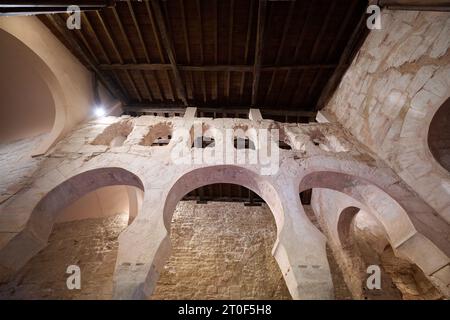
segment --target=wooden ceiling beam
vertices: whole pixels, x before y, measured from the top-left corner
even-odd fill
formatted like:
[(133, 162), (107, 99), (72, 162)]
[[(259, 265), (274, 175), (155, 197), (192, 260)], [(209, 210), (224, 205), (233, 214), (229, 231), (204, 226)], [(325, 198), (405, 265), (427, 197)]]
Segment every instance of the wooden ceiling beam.
[(325, 86), (322, 90), (315, 108), (315, 110), (319, 110), (324, 107), (331, 97), (338, 84), (342, 77), (345, 71), (348, 67), (352, 60), (358, 40), (361, 40), (360, 33), (363, 32), (367, 32), (367, 30), (364, 31), (366, 19), (366, 15), (365, 11), (363, 11), (358, 22), (349, 39), (340, 57), (338, 65), (335, 69), (332, 75)]
[[(129, 104), (123, 107), (124, 112), (133, 112), (150, 113), (167, 112), (184, 113), (186, 109), (181, 103), (153, 103), (151, 104)], [(271, 106), (260, 109), (263, 116), (269, 115), (274, 116), (291, 116), (306, 117), (310, 118), (315, 117), (316, 113), (312, 111), (290, 110), (281, 110)], [(250, 108), (247, 106), (228, 106), (223, 108), (219, 107), (218, 108), (206, 107), (197, 107), (197, 112), (212, 113), (243, 114), (248, 114)]]
[[(127, 35), (121, 19), (116, 9), (113, 6), (112, 10), (115, 21), (127, 46), (131, 56), (133, 63), (137, 63), (136, 55), (132, 45), (131, 44)], [(150, 88), (149, 88), (144, 75), (142, 71), (140, 69), (137, 73), (142, 77), (144, 83), (144, 87), (148, 97), (149, 97), (149, 100), (153, 100), (150, 92)], [(142, 100), (141, 94), (137, 91), (138, 93), (139, 99)], [(133, 84), (137, 90), (137, 85)], [(129, 1), (127, 2), (131, 5)]]
[[(191, 59), (190, 46), (188, 31), (186, 17), (186, 10), (184, 4), (184, 0), (179, 0), (180, 7), (181, 7), (180, 11), (182, 23), (183, 30), (183, 34), (185, 45), (186, 57), (186, 61), (190, 64)], [(192, 74), (186, 71), (185, 75), (185, 79), (187, 99), (194, 99), (194, 94), (193, 83)]]
[[(231, 65), (232, 63), (232, 56), (233, 38), (233, 34), (234, 14), (234, 0), (230, 0), (230, 11), (229, 15), (230, 17), (228, 35), (228, 64)], [(227, 71), (226, 87), (226, 91), (225, 96), (228, 99), (230, 96), (230, 89), (231, 75), (231, 71)]]
[(110, 58), (107, 53), (103, 45), (100, 41), (88, 17), (85, 13), (82, 13), (81, 15), (82, 23), (85, 23), (87, 27), (88, 30), (93, 37), (95, 41), (96, 45), (97, 43), (103, 55), (106, 59), (107, 63), (111, 64), (111, 62)]
[(196, 7), (198, 19), (200, 27), (200, 37), (199, 41), (200, 45), (200, 59), (202, 65), (204, 62), (204, 55), (203, 36), (203, 28), (201, 4), (200, 0), (197, 0), (196, 3)]
[(450, 11), (450, 1), (446, 0), (379, 0), (378, 3), (379, 6), (386, 8), (390, 10), (403, 10), (424, 11), (438, 11), (446, 12)]
[(116, 23), (119, 28), (120, 32), (129, 51), (132, 59), (133, 63), (137, 63), (134, 50), (130, 43), (129, 39), (127, 35), (124, 27), (116, 9), (114, 8), (112, 8), (112, 12)]
[[(281, 88), (278, 93), (276, 100), (276, 106), (279, 107), (280, 105), (282, 95), (283, 97), (284, 95), (285, 89), (288, 84), (289, 80), (291, 76), (291, 70), (288, 70), (286, 74), (283, 79), (283, 82)], [(302, 73), (304, 73), (303, 71)]]
[[(160, 63), (164, 64), (166, 60), (165, 57), (162, 46), (158, 31), (156, 30), (158, 30), (154, 16), (150, 6), (150, 1), (144, 1), (145, 7), (146, 7), (146, 11), (149, 17), (152, 30), (158, 52), (160, 59)], [(156, 83), (158, 90), (161, 99), (165, 99), (165, 97), (159, 80), (158, 75), (155, 71), (153, 74), (152, 74)], [(169, 76), (169, 71), (165, 69), (165, 73), (168, 78)]]
[(116, 56), (118, 59), (120, 64), (123, 64), (123, 60), (121, 55), (119, 51), (113, 38), (112, 37), (108, 27), (105, 22), (100, 12), (98, 11), (97, 10), (96, 15), (97, 17), (108, 39), (108, 40), (112, 47)]
[(185, 43), (186, 49), (186, 57), (189, 64), (191, 60), (190, 51), (189, 38), (187, 28), (186, 20), (185, 15), (185, 11), (184, 0), (179, 0), (181, 8), (180, 12), (182, 21), (183, 31), (183, 35)]
[(331, 57), (332, 58), (333, 54), (336, 50), (338, 43), (347, 27), (350, 20), (353, 15), (360, 0), (353, 0), (350, 9), (346, 11), (346, 15), (342, 21), (337, 34), (333, 41), (331, 46), (329, 50), (328, 51), (327, 57), (325, 61), (330, 61)]
[[(289, 6), (289, 10), (287, 18), (285, 19), (284, 24), (282, 36), (279, 47), (278, 47), (275, 61), (275, 65), (278, 65), (280, 61), (281, 55), (282, 50), (283, 50), (287, 35), (289, 29), (293, 14), (296, 2), (292, 1)], [(272, 73), (271, 79), (268, 90), (267, 89), (265, 97), (263, 102), (267, 103), (267, 100), (271, 93), (276, 76), (277, 70), (274, 70)], [(285, 78), (286, 80), (287, 76), (286, 74)]]
[(255, 49), (255, 56), (253, 76), (252, 91), (252, 97), (251, 104), (253, 107), (256, 106), (258, 94), (260, 77), (261, 72), (262, 58), (264, 32), (267, 13), (267, 0), (259, 0), (258, 12), (257, 27), (257, 33)]
[(95, 62), (93, 61), (74, 37), (72, 33), (68, 32), (65, 21), (61, 19), (61, 17), (54, 15), (49, 15), (48, 18), (53, 25), (80, 57), (82, 57), (89, 66), (91, 70), (95, 73), (111, 95), (118, 99), (123, 103), (126, 103), (127, 101), (125, 97), (122, 93), (110, 79), (105, 75), (101, 71), (97, 66)]
[(160, 58), (161, 63), (165, 63), (165, 59), (160, 39), (159, 35), (157, 31), (157, 27), (156, 22), (151, 9), (149, 1), (145, 1), (146, 10), (149, 17), (152, 28), (153, 34)]
[[(165, 24), (168, 36), (173, 34), (171, 23), (167, 1), (155, 0), (156, 1), (161, 4), (160, 8), (162, 9), (161, 14), (162, 12), (162, 19), (165, 23), (167, 20), (167, 24)], [(179, 99), (179, 94), (176, 87), (174, 89), (174, 86), (172, 78), (173, 78), (172, 74), (172, 70), (168, 71), (165, 71), (166, 78), (171, 97), (172, 97), (172, 101), (174, 102)], [(176, 60), (176, 53), (173, 47), (173, 44), (171, 40), (170, 42), (172, 46), (172, 47), (175, 60)]]
[[(249, 13), (248, 17), (247, 30), (245, 46), (244, 57), (244, 63), (248, 63), (248, 59), (250, 42), (252, 32), (253, 18), (254, 4), (255, 0), (251, 0), (250, 3)], [(242, 72), (241, 78), (240, 91), (240, 102), (242, 103), (243, 101), (246, 76), (245, 72)]]
[[(110, 30), (99, 11), (97, 11), (96, 14), (103, 29), (104, 30), (109, 42), (112, 46), (115, 53), (118, 59), (120, 64), (124, 64), (124, 61), (120, 52), (116, 44), (116, 43), (112, 37)], [(136, 93), (139, 101), (142, 101), (142, 97), (133, 79), (128, 70), (125, 70), (125, 73), (129, 82)]]
[(295, 87), (295, 90), (291, 91), (290, 96), (289, 94), (289, 99), (287, 100), (291, 107), (292, 107), (293, 103), (292, 103), (294, 100), (300, 87), (301, 87), (303, 81), (306, 75), (306, 72), (302, 72), (297, 83)]
[(310, 62), (316, 59), (314, 59), (317, 54), (317, 52), (322, 41), (321, 41), (326, 31), (329, 24), (331, 18), (334, 13), (334, 9), (336, 4), (336, 1), (332, 1), (328, 8), (327, 7), (327, 12), (323, 23), (320, 31), (315, 40), (312, 51), (311, 51), (309, 59)]
[[(218, 7), (218, 1), (221, 1), (219, 0), (212, 0), (214, 5), (213, 4), (214, 12), (214, 59), (216, 66), (218, 63), (218, 22), (219, 18)], [(217, 102), (219, 98), (219, 86), (218, 81), (219, 81), (217, 72), (214, 72), (214, 78), (212, 87), (213, 89), (212, 100)]]
[(104, 8), (114, 6), (115, 2), (114, 0), (86, 0), (74, 2), (75, 1), (60, 0), (58, 1), (2, 1), (0, 4), (0, 16), (12, 16), (35, 15), (61, 13), (66, 13), (68, 7), (75, 4), (80, 8), (80, 11), (93, 11), (100, 10)]
[[(146, 45), (141, 32), (140, 27), (135, 14), (133, 6), (130, 0), (127, 0), (127, 5), (135, 28), (137, 32), (139, 41), (143, 49), (145, 57), (147, 63), (150, 63), (150, 59)], [(148, 84), (147, 79), (145, 73), (141, 70), (141, 75), (143, 79), (146, 90), (151, 101), (155, 100), (154, 99), (150, 86)], [(136, 60), (135, 56), (133, 55), (134, 59)], [(127, 42), (129, 43), (128, 39)]]
[(138, 38), (143, 49), (145, 57), (147, 62), (150, 63), (151, 60), (149, 55), (148, 50), (143, 37), (138, 20), (137, 20), (135, 12), (132, 4), (130, 0), (126, 0), (127, 4), (133, 23), (137, 32)]
[(304, 38), (306, 34), (306, 31), (309, 25), (310, 25), (310, 21), (312, 14), (311, 14), (313, 6), (314, 6), (314, 1), (308, 1), (307, 4), (308, 7), (306, 12), (306, 16), (302, 25), (300, 33), (296, 43), (296, 46), (293, 58), (294, 63), (296, 63), (297, 62), (301, 46), (303, 45)]
[(89, 51), (90, 55), (94, 62), (95, 62), (98, 66), (99, 62), (97, 55), (94, 52), (88, 41), (81, 30), (77, 30), (77, 33), (83, 43), (83, 44), (87, 49)]
[[(189, 65), (177, 65), (177, 68), (182, 71), (215, 72), (227, 72), (231, 71), (240, 72), (254, 72), (254, 66), (250, 65), (205, 65), (201, 66)], [(161, 64), (141, 63), (136, 64), (100, 64), (99, 68), (103, 70), (172, 70), (172, 64)], [(307, 64), (303, 65), (270, 66), (260, 66), (261, 71), (297, 71), (317, 69), (333, 69), (337, 67), (337, 64)]]
[(162, 43), (165, 49), (170, 61), (171, 67), (174, 77), (177, 90), (180, 97), (185, 106), (189, 106), (186, 96), (186, 91), (182, 81), (180, 73), (176, 62), (173, 48), (171, 40), (169, 36), (158, 0), (152, 0), (151, 3), (157, 24), (160, 32)]
[[(200, 59), (202, 66), (204, 63), (204, 55), (203, 34), (203, 28), (202, 11), (201, 4), (200, 0), (196, 0), (196, 7), (199, 24), (200, 30), (200, 40), (199, 38), (200, 46)], [(207, 100), (206, 83), (205, 75), (202, 71), (201, 76), (202, 80), (201, 78), (202, 85), (201, 83), (202, 89), (203, 97), (203, 101), (205, 104)]]
[[(50, 0), (30, 1), (21, 0), (9, 1), (3, 0), (0, 5), (0, 8), (23, 7), (42, 8), (55, 7), (59, 7), (66, 8), (69, 6), (75, 4), (70, 0)], [(77, 0), (77, 5), (81, 7), (88, 7), (93, 8), (114, 6), (116, 0)]]

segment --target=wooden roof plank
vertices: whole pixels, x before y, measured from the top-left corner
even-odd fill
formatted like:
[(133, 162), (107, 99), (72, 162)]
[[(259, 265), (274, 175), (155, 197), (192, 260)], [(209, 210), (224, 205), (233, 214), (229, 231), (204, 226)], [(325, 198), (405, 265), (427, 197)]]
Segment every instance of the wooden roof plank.
[[(250, 42), (252, 30), (253, 16), (254, 4), (255, 0), (251, 0), (250, 3), (249, 14), (248, 16), (247, 29), (245, 46), (244, 57), (244, 63), (248, 63), (248, 59)], [(240, 89), (240, 102), (242, 103), (244, 96), (244, 90), (245, 86), (246, 76), (245, 72), (242, 72), (241, 78)]]
[(185, 105), (188, 106), (188, 102), (186, 97), (186, 93), (176, 61), (171, 40), (167, 31), (165, 23), (162, 15), (161, 8), (157, 0), (152, 0), (151, 2), (156, 21), (160, 32), (162, 43), (167, 53), (172, 69), (173, 74), (175, 79), (175, 82), (179, 96)]
[(261, 71), (262, 57), (264, 35), (266, 18), (267, 14), (267, 0), (259, 0), (258, 12), (257, 33), (255, 53), (255, 58), (253, 78), (252, 91), (252, 99), (251, 104), (253, 107), (256, 106), (258, 94), (259, 84)]
[(92, 71), (98, 76), (100, 80), (105, 86), (108, 91), (115, 97), (119, 99), (124, 103), (126, 103), (126, 98), (116, 86), (107, 76), (102, 73), (95, 63), (86, 53), (83, 48), (78, 43), (72, 34), (68, 32), (67, 33), (66, 22), (62, 20), (60, 16), (54, 15), (49, 15), (48, 17), (50, 21), (60, 33), (77, 52), (89, 65)]
[[(289, 6), (289, 11), (283, 27), (283, 32), (279, 47), (278, 47), (275, 61), (275, 65), (278, 65), (280, 63), (281, 53), (284, 47), (287, 36), (287, 35), (291, 22), (295, 7), (296, 2), (292, 1)], [(267, 99), (270, 97), (276, 76), (277, 70), (274, 70), (272, 74), (270, 83), (264, 99), (265, 103), (267, 103)]]
[(336, 1), (332, 1), (329, 7), (328, 7), (326, 15), (325, 20), (322, 25), (321, 29), (318, 35), (315, 40), (309, 59), (309, 61), (313, 61), (315, 56), (316, 56), (317, 52), (322, 41), (321, 41), (329, 24), (329, 22), (331, 18), (334, 13), (334, 9), (336, 4)]
[(111, 60), (106, 51), (103, 45), (99, 39), (87, 15), (86, 15), (83, 11), (81, 15), (82, 23), (83, 23), (87, 25), (88, 29), (94, 38), (95, 40), (95, 45), (96, 43), (99, 47), (102, 53), (105, 57), (108, 63), (110, 64), (111, 62)]
[(180, 13), (182, 18), (183, 32), (184, 39), (186, 47), (186, 53), (187, 61), (190, 65), (191, 58), (190, 53), (189, 38), (187, 28), (185, 15), (185, 11), (184, 0), (180, 0), (180, 4), (181, 8)]
[[(230, 5), (230, 15), (229, 13), (230, 19), (229, 23), (228, 38), (228, 64), (232, 64), (232, 59), (233, 39), (233, 34), (234, 14), (234, 0), (231, 0)], [(230, 87), (231, 75), (231, 71), (227, 71), (226, 88), (226, 93), (225, 95), (228, 100), (230, 96)]]
[(358, 22), (349, 39), (341, 55), (338, 65), (335, 69), (332, 75), (322, 90), (319, 98), (315, 107), (316, 110), (318, 110), (326, 104), (331, 97), (332, 93), (337, 86), (337, 85), (348, 66), (348, 64), (352, 57), (356, 44), (359, 39), (358, 36), (364, 26), (366, 20), (366, 16), (365, 12), (366, 11), (362, 12)]

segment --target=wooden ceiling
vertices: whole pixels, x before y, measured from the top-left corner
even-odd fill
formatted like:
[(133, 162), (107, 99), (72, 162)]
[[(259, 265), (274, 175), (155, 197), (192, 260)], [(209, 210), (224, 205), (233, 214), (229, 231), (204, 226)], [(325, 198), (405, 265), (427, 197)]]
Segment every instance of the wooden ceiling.
[(335, 88), (367, 33), (364, 21), (367, 2), (359, 0), (299, 0), (295, 1), (233, 0), (153, 0), (149, 1), (116, 1), (114, 6), (93, 11), (83, 11), (81, 18), (81, 30), (68, 30), (65, 26), (66, 13), (38, 16), (64, 44), (90, 69), (96, 72), (98, 79), (106, 85), (109, 90), (127, 106), (126, 112), (135, 115), (155, 110), (175, 110), (189, 106), (197, 106), (203, 116), (214, 116), (243, 117), (250, 106), (260, 108), (264, 117), (281, 121), (304, 122), (314, 117), (314, 112), (322, 107)]

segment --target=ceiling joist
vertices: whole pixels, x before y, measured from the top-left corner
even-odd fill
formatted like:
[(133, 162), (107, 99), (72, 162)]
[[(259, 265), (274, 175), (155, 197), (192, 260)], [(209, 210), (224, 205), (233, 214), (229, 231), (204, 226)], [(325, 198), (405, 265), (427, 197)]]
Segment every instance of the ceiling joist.
[[(50, 29), (89, 69), (93, 70), (113, 95), (129, 106), (170, 106), (175, 105), (222, 109), (237, 106), (244, 108), (257, 107), (267, 116), (267, 110), (279, 109), (279, 118), (286, 112), (294, 111), (313, 112), (316, 106), (323, 107), (317, 103), (327, 83), (335, 71), (344, 72), (351, 61), (341, 58), (350, 40), (349, 36), (357, 26), (358, 20), (368, 6), (359, 0), (336, 3), (332, 9), (326, 3), (305, 0), (289, 1), (252, 0), (246, 1), (196, 0), (152, 0), (146, 1), (124, 0), (108, 2), (114, 7), (105, 7), (98, 11), (81, 12), (82, 30), (60, 30), (68, 14), (45, 15), (39, 17)], [(59, 30), (54, 21), (57, 17), (60, 21)], [(351, 52), (358, 48), (352, 43)], [(354, 43), (359, 43), (359, 32)]]
[(259, 85), (261, 74), (262, 56), (263, 48), (264, 34), (266, 21), (267, 11), (267, 0), (259, 0), (258, 10), (257, 27), (257, 34), (255, 50), (255, 59), (253, 75), (252, 94), (251, 106), (253, 107), (256, 106), (257, 100), (258, 95)]
[(173, 48), (171, 39), (168, 33), (159, 2), (160, 1), (155, 0), (151, 0), (153, 11), (160, 33), (163, 46), (165, 49), (169, 59), (171, 67), (173, 73), (178, 94), (183, 103), (187, 106), (189, 105), (186, 97), (186, 93), (184, 85), (176, 62)]

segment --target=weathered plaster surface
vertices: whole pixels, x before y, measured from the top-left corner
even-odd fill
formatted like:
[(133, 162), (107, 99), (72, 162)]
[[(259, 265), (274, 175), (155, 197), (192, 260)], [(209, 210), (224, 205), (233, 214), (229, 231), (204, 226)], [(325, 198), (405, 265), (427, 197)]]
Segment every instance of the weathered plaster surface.
[[(450, 282), (449, 273), (449, 228), (432, 208), (418, 198), (383, 161), (373, 155), (336, 124), (283, 124), (268, 120), (188, 118), (165, 118), (145, 116), (139, 118), (121, 117), (107, 117), (83, 124), (55, 146), (34, 174), (29, 185), (0, 205), (0, 274), (6, 278), (21, 267), (46, 245), (49, 234), (60, 210), (83, 195), (100, 187), (111, 185), (130, 185), (144, 190), (142, 209), (129, 227), (119, 237), (119, 249), (114, 277), (114, 298), (149, 298), (153, 292), (161, 271), (170, 253), (171, 244), (169, 234), (171, 218), (177, 203), (185, 194), (201, 186), (216, 183), (235, 183), (251, 189), (264, 199), (274, 216), (277, 228), (277, 239), (272, 252), (280, 268), (292, 298), (333, 299), (333, 287), (326, 251), (326, 238), (306, 217), (298, 196), (298, 192), (311, 188), (331, 188), (345, 193), (365, 204), (376, 207), (377, 217), (386, 230), (392, 247), (400, 254), (418, 265), (441, 289), (445, 290)], [(187, 151), (187, 156), (210, 152), (210, 148), (192, 148), (191, 134), (194, 123), (209, 128), (209, 134), (214, 135), (217, 151), (226, 146), (226, 154), (232, 158), (252, 157), (258, 150), (241, 149), (234, 152), (233, 137), (217, 134), (233, 128), (246, 128), (249, 137), (255, 140), (258, 128), (279, 128), (284, 140), (291, 144), (292, 150), (279, 150), (279, 168), (269, 174), (262, 174), (268, 164), (237, 164), (224, 158), (212, 163), (181, 163), (172, 154), (181, 150)], [(150, 138), (168, 134), (172, 137), (166, 146), (152, 146), (145, 142)], [(122, 144), (113, 143), (115, 136), (128, 135)], [(268, 140), (257, 147), (261, 148), (277, 142)]]
[[(270, 251), (276, 238), (276, 229), (274, 220), (267, 206), (255, 207), (247, 207), (240, 203), (229, 203), (213, 202), (206, 204), (197, 204), (193, 201), (181, 201), (177, 206), (173, 218), (170, 236), (174, 250), (163, 271), (151, 299), (290, 299), (290, 295), (278, 266)], [(0, 299), (111, 299), (113, 292), (113, 276), (118, 247), (118, 235), (127, 227), (128, 215), (125, 213), (120, 215), (60, 223), (56, 224), (49, 239), (49, 245), (26, 264), (10, 283), (0, 285)], [(81, 274), (81, 290), (67, 290), (66, 283), (67, 275), (66, 270), (69, 265), (79, 265)], [(95, 212), (89, 211), (84, 213), (96, 217)]]
[[(328, 243), (338, 264), (343, 272), (344, 278), (354, 298), (363, 299), (438, 299), (443, 297), (418, 268), (406, 260), (402, 259), (402, 255), (390, 246), (390, 240), (383, 226), (377, 219), (376, 206), (367, 206), (344, 194), (333, 190), (317, 188), (313, 190), (311, 205), (321, 228), (327, 236)], [(371, 290), (365, 285), (368, 277), (367, 268), (371, 265), (378, 265), (381, 270), (381, 290)]]
[(400, 177), (442, 217), (450, 224), (450, 173), (439, 165), (432, 155), (428, 146), (428, 131), (430, 123), (435, 113), (450, 96), (450, 15), (446, 13), (384, 10), (382, 14), (382, 30), (375, 30), (371, 32), (341, 82), (333, 97), (326, 107), (324, 112), (331, 115), (330, 120), (334, 118), (352, 133), (355, 137), (388, 163)]
[[(55, 110), (55, 119), (52, 130), (40, 144), (35, 146), (33, 153), (37, 155), (45, 153), (55, 142), (60, 140), (68, 132), (81, 122), (92, 117), (95, 104), (92, 74), (78, 60), (52, 33), (37, 17), (0, 17), (0, 31), (5, 32), (14, 37), (20, 45), (20, 50), (16, 50), (15, 58), (34, 70), (44, 81), (51, 93)], [(107, 111), (112, 111), (117, 102), (111, 98), (100, 84), (100, 95), (103, 99), (103, 103)]]

